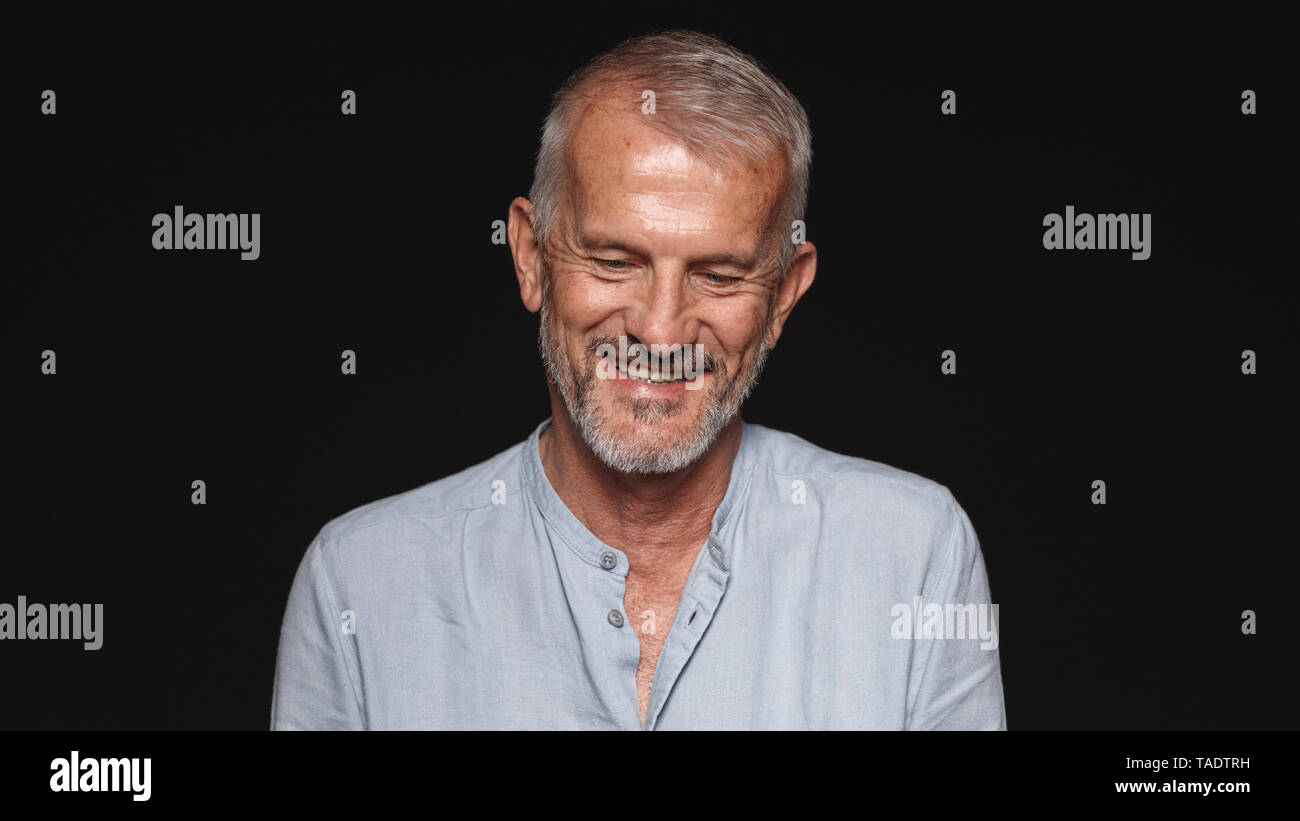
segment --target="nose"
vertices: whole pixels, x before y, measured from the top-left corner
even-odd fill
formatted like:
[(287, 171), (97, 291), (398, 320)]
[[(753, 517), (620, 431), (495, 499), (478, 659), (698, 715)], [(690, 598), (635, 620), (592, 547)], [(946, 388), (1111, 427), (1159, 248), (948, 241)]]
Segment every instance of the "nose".
[(627, 311), (627, 334), (646, 345), (678, 346), (693, 343), (699, 330), (699, 321), (694, 309), (694, 303), (682, 268), (669, 270), (656, 270), (648, 277), (645, 285), (638, 293), (635, 304)]

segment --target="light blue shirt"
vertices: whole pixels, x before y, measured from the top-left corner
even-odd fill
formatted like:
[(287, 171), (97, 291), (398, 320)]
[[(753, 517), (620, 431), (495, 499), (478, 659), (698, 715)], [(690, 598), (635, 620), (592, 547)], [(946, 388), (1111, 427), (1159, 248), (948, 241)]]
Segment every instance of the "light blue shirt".
[[(983, 558), (971, 522), (945, 486), (879, 463), (830, 452), (790, 434), (746, 422), (728, 487), (679, 601), (655, 670), (645, 729), (1006, 729), (997, 640), (980, 640), (972, 614), (980, 606), (996, 625)], [(525, 441), (459, 473), (355, 509), (327, 523), (309, 546), (293, 582), (282, 627), (272, 698), (272, 729), (642, 729), (636, 692), (640, 614), (623, 612), (628, 556), (594, 537), (556, 494), (542, 468), (537, 444), (549, 418)], [(947, 624), (939, 623), (932, 605), (948, 608)]]

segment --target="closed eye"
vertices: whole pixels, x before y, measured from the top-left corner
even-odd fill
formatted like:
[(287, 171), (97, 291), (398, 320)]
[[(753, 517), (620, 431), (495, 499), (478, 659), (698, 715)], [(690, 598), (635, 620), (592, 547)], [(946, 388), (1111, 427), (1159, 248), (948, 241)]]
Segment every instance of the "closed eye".
[(727, 286), (732, 285), (740, 281), (741, 277), (735, 277), (722, 275), (712, 272), (705, 272), (702, 274), (709, 284), (717, 286)]

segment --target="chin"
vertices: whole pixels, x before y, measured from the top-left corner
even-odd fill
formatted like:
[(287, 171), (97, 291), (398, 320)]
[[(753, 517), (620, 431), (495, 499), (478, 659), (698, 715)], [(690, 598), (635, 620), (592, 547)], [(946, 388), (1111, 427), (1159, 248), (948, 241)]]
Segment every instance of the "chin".
[(582, 432), (588, 444), (605, 465), (619, 472), (645, 474), (660, 474), (676, 472), (690, 466), (701, 457), (711, 443), (703, 441), (700, 420), (694, 419), (689, 423), (676, 418), (655, 422), (635, 420), (625, 408), (604, 423)]

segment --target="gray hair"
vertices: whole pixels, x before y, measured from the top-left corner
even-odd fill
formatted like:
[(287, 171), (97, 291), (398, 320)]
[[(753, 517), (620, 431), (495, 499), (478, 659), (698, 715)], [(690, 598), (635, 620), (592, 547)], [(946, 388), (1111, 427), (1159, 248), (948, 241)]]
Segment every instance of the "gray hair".
[(578, 103), (597, 90), (612, 87), (635, 89), (627, 98), (628, 111), (641, 111), (641, 89), (654, 91), (655, 114), (646, 118), (647, 124), (682, 143), (693, 154), (716, 168), (749, 160), (767, 164), (777, 157), (786, 163), (784, 186), (763, 237), (766, 242), (774, 230), (781, 239), (779, 261), (781, 278), (789, 271), (795, 246), (788, 238), (793, 221), (804, 217), (809, 183), (811, 156), (811, 131), (805, 110), (789, 90), (752, 57), (711, 36), (690, 30), (674, 30), (627, 39), (572, 73), (555, 93), (544, 124), (529, 198), (533, 205), (533, 230), (542, 249), (546, 248), (570, 174), (567, 151), (568, 135)]

